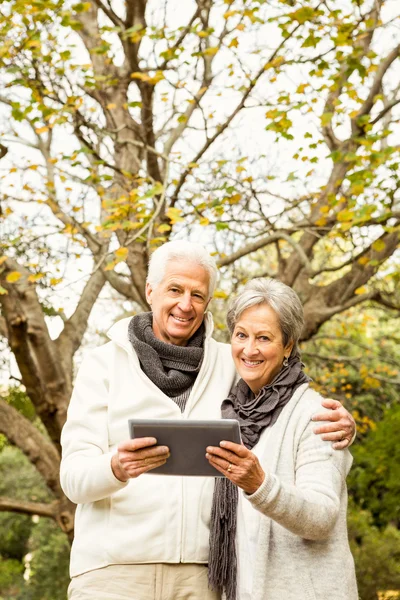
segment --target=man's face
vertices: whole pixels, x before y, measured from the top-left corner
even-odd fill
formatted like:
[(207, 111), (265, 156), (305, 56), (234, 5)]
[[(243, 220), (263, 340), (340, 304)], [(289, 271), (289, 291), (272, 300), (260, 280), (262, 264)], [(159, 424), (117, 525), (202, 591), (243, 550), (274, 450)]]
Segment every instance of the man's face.
[(154, 288), (147, 282), (146, 287), (146, 298), (152, 309), (153, 315), (153, 332), (157, 338), (167, 343), (184, 346), (202, 323), (205, 311), (209, 302), (209, 274), (203, 267), (190, 261), (178, 261), (172, 260), (167, 263), (167, 267), (162, 281)]

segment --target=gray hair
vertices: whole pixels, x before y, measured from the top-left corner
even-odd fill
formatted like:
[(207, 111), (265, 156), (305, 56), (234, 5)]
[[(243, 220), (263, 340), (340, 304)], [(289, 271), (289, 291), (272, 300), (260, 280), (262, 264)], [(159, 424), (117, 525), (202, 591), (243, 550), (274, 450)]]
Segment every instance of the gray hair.
[(231, 336), (236, 324), (243, 312), (247, 309), (257, 305), (266, 304), (276, 312), (282, 336), (284, 348), (293, 341), (293, 347), (292, 354), (298, 350), (298, 343), (304, 324), (304, 316), (302, 304), (298, 296), (294, 290), (280, 281), (269, 278), (255, 278), (247, 283), (244, 288), (232, 302), (227, 314), (227, 323)]
[(147, 282), (154, 288), (160, 284), (163, 279), (168, 262), (174, 260), (184, 262), (192, 262), (199, 265), (205, 269), (209, 276), (209, 297), (211, 298), (214, 292), (217, 282), (219, 273), (215, 260), (204, 247), (200, 244), (183, 240), (176, 240), (165, 243), (154, 251), (150, 258), (148, 269)]

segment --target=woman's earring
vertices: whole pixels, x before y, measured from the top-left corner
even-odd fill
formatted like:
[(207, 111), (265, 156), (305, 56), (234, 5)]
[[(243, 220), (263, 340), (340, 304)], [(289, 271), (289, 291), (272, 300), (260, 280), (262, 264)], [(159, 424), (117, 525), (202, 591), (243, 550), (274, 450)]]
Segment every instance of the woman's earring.
[(289, 357), (285, 357), (283, 362), (283, 366), (286, 367), (287, 367), (289, 363), (288, 358)]

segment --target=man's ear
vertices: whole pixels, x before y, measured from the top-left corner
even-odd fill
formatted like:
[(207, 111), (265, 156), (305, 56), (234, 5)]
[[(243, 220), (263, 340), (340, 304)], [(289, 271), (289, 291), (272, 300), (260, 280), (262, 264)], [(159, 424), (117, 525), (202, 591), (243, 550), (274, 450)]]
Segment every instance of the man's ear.
[(151, 298), (153, 289), (152, 288), (151, 284), (148, 282), (146, 282), (145, 292), (146, 298), (147, 303), (151, 306)]

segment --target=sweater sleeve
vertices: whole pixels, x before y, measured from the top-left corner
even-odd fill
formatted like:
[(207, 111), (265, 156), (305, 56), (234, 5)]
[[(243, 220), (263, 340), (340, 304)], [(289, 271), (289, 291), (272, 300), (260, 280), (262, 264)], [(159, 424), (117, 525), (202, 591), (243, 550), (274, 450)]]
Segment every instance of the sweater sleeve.
[(346, 476), (351, 466), (352, 458), (348, 450), (337, 452), (332, 449), (330, 442), (325, 442), (313, 433), (313, 423), (308, 423), (300, 439), (295, 460), (295, 484), (284, 483), (274, 474), (267, 472), (264, 481), (258, 490), (252, 495), (244, 494), (254, 508), (275, 521), (293, 533), (306, 539), (315, 540), (322, 540), (328, 537), (334, 526), (339, 513), (340, 499)]
[(115, 477), (111, 468), (111, 462), (112, 452), (109, 451), (108, 440), (107, 413), (108, 393), (107, 366), (97, 350), (87, 354), (78, 373), (61, 438), (62, 450), (62, 457), (60, 473), (60, 480), (63, 491), (70, 500), (75, 503), (87, 503), (103, 499), (126, 486), (128, 482), (121, 482)]

